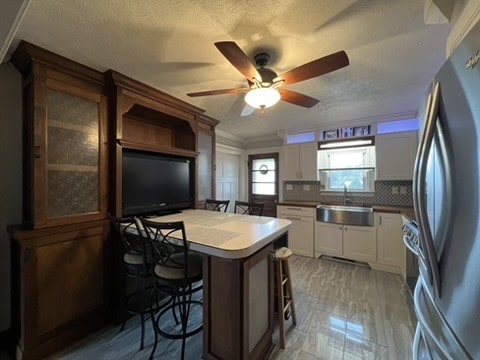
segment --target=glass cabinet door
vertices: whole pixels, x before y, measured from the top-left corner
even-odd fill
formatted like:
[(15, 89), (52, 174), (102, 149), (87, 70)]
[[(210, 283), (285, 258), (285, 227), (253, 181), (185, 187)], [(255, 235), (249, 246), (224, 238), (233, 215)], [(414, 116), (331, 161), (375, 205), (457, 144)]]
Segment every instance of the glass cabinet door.
[(47, 218), (99, 212), (99, 106), (97, 102), (51, 89), (47, 90), (47, 163), (46, 167), (47, 181)]
[(106, 218), (107, 202), (107, 157), (106, 124), (107, 102), (101, 85), (93, 84), (71, 77), (64, 77), (60, 82), (55, 72), (49, 72), (47, 77), (38, 76), (34, 86), (34, 107), (31, 128), (33, 132), (32, 179), (33, 198), (31, 213), (31, 223), (34, 229)]

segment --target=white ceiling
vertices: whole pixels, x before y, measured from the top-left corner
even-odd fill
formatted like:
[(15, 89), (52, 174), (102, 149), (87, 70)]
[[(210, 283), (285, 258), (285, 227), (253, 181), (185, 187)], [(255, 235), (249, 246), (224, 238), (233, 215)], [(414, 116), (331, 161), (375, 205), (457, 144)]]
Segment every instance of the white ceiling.
[[(445, 58), (445, 44), (451, 25), (424, 25), (424, 2), (417, 0), (278, 0), (273, 1), (235, 0), (31, 0), (9, 50), (11, 54), (20, 38), (101, 71), (113, 69), (206, 110), (206, 114), (221, 121), (217, 129), (245, 138), (268, 136), (282, 130), (316, 129), (347, 124), (375, 122), (379, 119), (414, 118), (421, 98), (433, 76)], [(188, 98), (185, 93), (246, 86), (244, 78), (220, 53), (213, 44), (223, 40), (234, 40), (251, 58), (260, 50), (268, 50), (275, 61), (270, 66), (280, 74), (299, 65), (340, 50), (346, 50), (350, 60), (349, 66), (323, 76), (292, 85), (287, 88), (317, 98), (321, 102), (309, 109), (282, 102), (263, 112), (258, 111), (247, 117), (239, 117), (245, 102), (241, 94)]]

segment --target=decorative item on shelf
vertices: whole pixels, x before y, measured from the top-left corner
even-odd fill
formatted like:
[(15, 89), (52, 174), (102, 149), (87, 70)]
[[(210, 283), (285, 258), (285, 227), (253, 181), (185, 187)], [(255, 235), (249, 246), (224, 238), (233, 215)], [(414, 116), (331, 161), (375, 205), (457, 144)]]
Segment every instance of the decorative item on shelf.
[(371, 134), (370, 130), (372, 126), (368, 125), (363, 126), (351, 127), (340, 128), (332, 130), (323, 131), (323, 140), (331, 140), (345, 138), (367, 136)]
[(323, 138), (324, 140), (337, 139), (338, 137), (338, 129), (333, 130), (323, 131)]
[(353, 136), (361, 136), (370, 135), (370, 125), (365, 125), (367, 126), (362, 126), (354, 127), (353, 130)]
[(343, 138), (352, 137), (353, 135), (353, 127), (346, 127), (344, 128), (340, 128), (339, 130), (340, 136), (338, 137)]

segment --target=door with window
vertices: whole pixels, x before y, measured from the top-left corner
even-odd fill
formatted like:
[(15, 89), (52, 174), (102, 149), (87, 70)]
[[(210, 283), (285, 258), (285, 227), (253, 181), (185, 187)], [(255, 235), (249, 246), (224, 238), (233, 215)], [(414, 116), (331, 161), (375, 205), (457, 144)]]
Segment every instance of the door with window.
[(278, 184), (278, 153), (271, 153), (269, 154), (263, 154), (249, 155), (248, 159), (249, 177), (249, 201), (263, 203), (265, 204), (263, 214), (265, 216), (269, 216), (276, 217), (276, 207), (278, 200), (279, 187)]

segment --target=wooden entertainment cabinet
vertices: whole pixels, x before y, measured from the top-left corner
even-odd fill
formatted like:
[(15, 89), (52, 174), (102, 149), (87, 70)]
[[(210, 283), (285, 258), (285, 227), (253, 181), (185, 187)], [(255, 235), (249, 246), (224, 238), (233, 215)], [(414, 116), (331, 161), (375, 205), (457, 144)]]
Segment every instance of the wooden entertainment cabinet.
[(214, 165), (215, 127), (219, 121), (202, 114), (203, 110), (172, 97), (148, 86), (131, 79), (110, 69), (106, 74), (109, 91), (111, 128), (110, 140), (114, 147), (112, 159), (112, 174), (115, 174), (114, 183), (114, 195), (112, 199), (112, 210), (116, 217), (121, 215), (122, 179), (122, 149), (133, 149), (175, 155), (190, 158), (195, 161), (196, 186), (195, 201), (197, 208), (203, 208), (205, 199), (214, 197)]
[(17, 341), (17, 359), (41, 359), (85, 336), (111, 322), (118, 292), (116, 276), (119, 272), (115, 242), (111, 240), (109, 214), (121, 217), (122, 171), (122, 151), (126, 148), (167, 154), (191, 158), (195, 162), (196, 170), (195, 207), (202, 207), (205, 199), (214, 196), (214, 171), (215, 127), (219, 122), (205, 115), (203, 110), (111, 70), (104, 73), (99, 72), (26, 42), (21, 42), (12, 57), (12, 62), (23, 75), (23, 113), (24, 121), (23, 158), (23, 224), (9, 226), (12, 242), (12, 328)]

